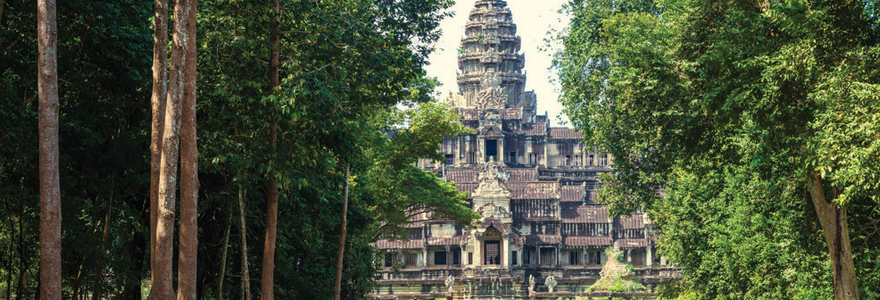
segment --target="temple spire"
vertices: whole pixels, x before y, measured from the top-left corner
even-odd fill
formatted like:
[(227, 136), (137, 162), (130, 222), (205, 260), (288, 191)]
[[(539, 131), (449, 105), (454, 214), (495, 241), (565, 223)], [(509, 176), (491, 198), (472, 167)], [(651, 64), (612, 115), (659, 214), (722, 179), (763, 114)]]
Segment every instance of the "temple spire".
[(516, 26), (513, 22), (511, 12), (504, 0), (478, 0), (469, 15), (469, 20), (465, 27), (466, 35), (461, 41), (458, 82), (460, 95), (455, 102), (456, 106), (465, 108), (496, 109), (522, 107), (529, 102), (522, 96), (526, 77), (522, 72), (524, 65), (524, 55), (520, 54), (521, 40), (516, 34)]

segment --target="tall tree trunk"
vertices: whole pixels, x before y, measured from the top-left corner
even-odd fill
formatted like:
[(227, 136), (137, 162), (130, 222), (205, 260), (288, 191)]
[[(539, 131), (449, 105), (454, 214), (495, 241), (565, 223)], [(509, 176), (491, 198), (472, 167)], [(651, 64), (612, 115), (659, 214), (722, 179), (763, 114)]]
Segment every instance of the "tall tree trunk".
[(112, 203), (114, 194), (113, 192), (115, 188), (115, 176), (111, 176), (111, 187), (110, 196), (106, 202), (105, 214), (103, 224), (103, 229), (100, 260), (97, 265), (98, 269), (94, 291), (92, 297), (93, 300), (99, 300), (101, 297), (103, 285), (103, 280), (107, 251), (106, 246), (109, 239), (109, 226), (112, 210)]
[(4, 25), (3, 24), (2, 22), (3, 18), (3, 13), (5, 4), (5, 0), (0, 0), (0, 26)]
[(811, 197), (828, 245), (833, 271), (833, 283), (835, 294), (835, 299), (839, 300), (848, 299), (856, 300), (860, 298), (849, 238), (845, 207), (839, 207), (826, 197), (822, 181), (818, 176), (814, 175), (811, 188)]
[(174, 8), (174, 24), (172, 50), (169, 73), (168, 93), (165, 114), (165, 125), (163, 131), (159, 195), (159, 213), (157, 217), (156, 234), (156, 269), (155, 280), (152, 286), (160, 300), (170, 299), (174, 297), (172, 275), (173, 244), (177, 177), (180, 145), (181, 102), (183, 97), (186, 72), (185, 64), (187, 49), (186, 24), (185, 20), (189, 14), (188, 0), (176, 0)]
[(349, 188), (349, 178), (350, 166), (346, 166), (345, 178), (344, 197), (340, 229), (340, 235), (338, 245), (337, 258), (336, 277), (334, 292), (334, 300), (340, 300), (341, 292), (341, 284), (343, 265), (343, 261), (345, 241), (347, 230), (347, 212)]
[(7, 292), (7, 300), (11, 300), (12, 282), (13, 265), (14, 257), (13, 251), (14, 239), (14, 225), (11, 217), (9, 220), (9, 230), (10, 234), (9, 245), (9, 249), (8, 253), (9, 255), (9, 259), (7, 265), (7, 282), (6, 286)]
[(29, 259), (24, 252), (24, 246), (23, 230), (24, 226), (23, 219), (23, 208), (21, 204), (19, 207), (19, 226), (18, 245), (17, 249), (19, 258), (19, 272), (18, 276), (16, 292), (17, 298), (22, 298), (25, 293), (26, 271), (27, 273), (26, 267), (29, 263)]
[(59, 107), (58, 97), (56, 48), (57, 44), (56, 9), (55, 0), (38, 0), (38, 22), (39, 64), (38, 68), (39, 118), (39, 139), (40, 207), (40, 299), (61, 299), (61, 221), (62, 223), (60, 196), (58, 129)]
[(248, 300), (251, 298), (250, 293), (250, 282), (248, 264), (247, 238), (246, 227), (246, 221), (245, 198), (246, 191), (243, 189), (242, 185), (239, 185), (239, 200), (240, 222), (241, 246), (242, 259), (241, 262), (242, 267), (241, 286), (241, 300)]
[[(274, 179), (274, 174), (269, 173), (267, 180), (267, 211), (266, 232), (263, 257), (261, 283), (261, 300), (274, 300), (274, 257), (276, 245), (278, 204), (279, 193), (277, 185)], [(279, 77), (279, 18), (281, 6), (279, 0), (274, 0), (274, 15), (271, 20), (271, 37), (272, 47), (270, 56), (270, 68), (269, 73), (271, 89), (272, 94), (280, 86)], [(273, 115), (270, 119), (270, 141), (272, 148), (272, 159), (274, 159), (275, 149), (277, 142), (277, 123)]]
[(198, 158), (196, 122), (197, 118), (196, 94), (197, 84), (196, 26), (197, 0), (186, 0), (189, 7), (185, 22), (186, 33), (185, 38), (186, 47), (184, 88), (181, 133), (181, 178), (180, 189), (181, 193), (179, 249), (178, 278), (178, 300), (195, 300), (197, 296), (197, 263), (198, 241), (197, 207), (199, 186), (198, 173)]
[(228, 248), (230, 232), (231, 232), (231, 213), (227, 219), (223, 239), (223, 245), (221, 251), (221, 255), (220, 270), (218, 278), (217, 287), (218, 285), (216, 300), (223, 300), (223, 284), (225, 279)]
[[(168, 38), (167, 34), (168, 13), (167, 0), (154, 0), (154, 40), (152, 74), (151, 117), (151, 142), (150, 146), (151, 156), (150, 215), (150, 256), (151, 282), (157, 282), (156, 275), (158, 271), (156, 260), (156, 232), (159, 207), (159, 195), (162, 143), (167, 95), (167, 52)], [(152, 289), (149, 298), (154, 300)]]

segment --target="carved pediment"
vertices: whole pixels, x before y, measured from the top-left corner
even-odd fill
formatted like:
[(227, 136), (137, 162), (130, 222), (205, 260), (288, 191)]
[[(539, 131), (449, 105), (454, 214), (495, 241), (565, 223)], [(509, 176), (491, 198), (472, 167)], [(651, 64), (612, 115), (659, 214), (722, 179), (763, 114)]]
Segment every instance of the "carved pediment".
[(511, 218), (512, 214), (504, 207), (497, 206), (493, 203), (489, 203), (484, 205), (475, 211), (485, 218)]
[(504, 198), (509, 199), (511, 194), (505, 182), (509, 179), (509, 174), (501, 171), (498, 163), (494, 161), (490, 161), (482, 167), (479, 177), (479, 185), (474, 191), (472, 195), (473, 198)]

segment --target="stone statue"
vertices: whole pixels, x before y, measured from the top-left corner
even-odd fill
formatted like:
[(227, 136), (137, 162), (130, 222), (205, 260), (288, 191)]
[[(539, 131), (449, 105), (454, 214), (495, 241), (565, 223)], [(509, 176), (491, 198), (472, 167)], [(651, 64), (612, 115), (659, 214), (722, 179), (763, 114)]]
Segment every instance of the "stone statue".
[(449, 276), (448, 276), (445, 282), (445, 285), (448, 293), (453, 293), (454, 279), (455, 278), (451, 275)]
[(548, 276), (545, 281), (545, 284), (548, 288), (550, 293), (553, 293), (555, 288), (557, 284), (557, 282), (553, 276)]

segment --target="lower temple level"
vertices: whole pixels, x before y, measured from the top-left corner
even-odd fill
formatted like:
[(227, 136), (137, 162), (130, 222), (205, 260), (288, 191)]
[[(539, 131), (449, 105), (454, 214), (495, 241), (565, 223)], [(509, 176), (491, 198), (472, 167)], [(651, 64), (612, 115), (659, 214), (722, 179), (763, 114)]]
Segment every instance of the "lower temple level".
[(540, 268), (520, 267), (504, 268), (429, 268), (414, 270), (380, 270), (376, 288), (371, 296), (375, 299), (428, 299), (467, 300), (560, 299), (623, 298), (654, 299), (653, 291), (660, 282), (680, 278), (679, 268), (664, 266), (634, 268), (635, 279), (647, 287), (650, 292), (610, 292), (592, 291), (588, 288), (600, 278), (601, 267), (545, 267)]

